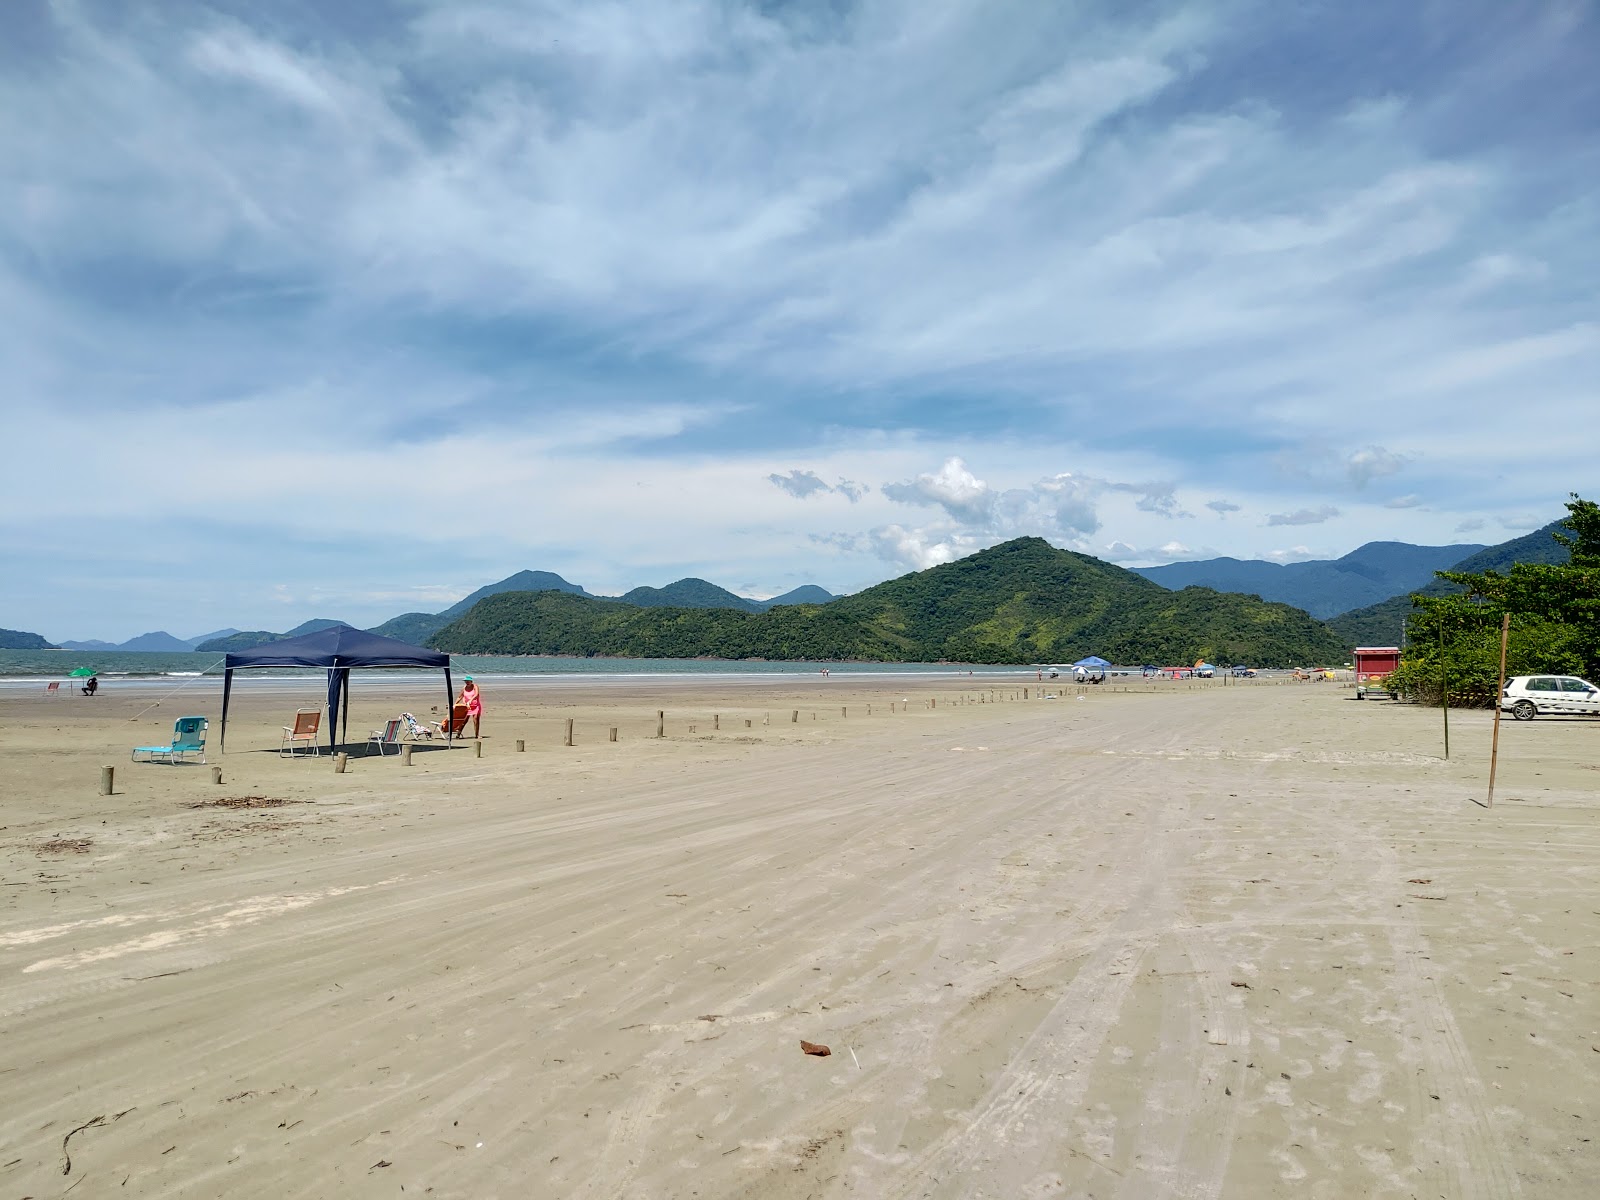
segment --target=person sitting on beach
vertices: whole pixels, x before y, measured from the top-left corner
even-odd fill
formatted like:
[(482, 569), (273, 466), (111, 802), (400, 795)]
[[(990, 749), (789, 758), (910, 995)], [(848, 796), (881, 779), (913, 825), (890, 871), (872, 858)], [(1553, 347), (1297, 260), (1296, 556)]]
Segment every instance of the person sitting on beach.
[(98, 681), (97, 676), (90, 676), (82, 687), (82, 693), (86, 696), (94, 696), (98, 689)]
[(481, 694), (474, 681), (472, 676), (466, 676), (463, 687), (456, 701), (456, 707), (465, 706), (473, 724), (473, 735), (475, 739), (480, 736), (479, 728), (482, 709)]

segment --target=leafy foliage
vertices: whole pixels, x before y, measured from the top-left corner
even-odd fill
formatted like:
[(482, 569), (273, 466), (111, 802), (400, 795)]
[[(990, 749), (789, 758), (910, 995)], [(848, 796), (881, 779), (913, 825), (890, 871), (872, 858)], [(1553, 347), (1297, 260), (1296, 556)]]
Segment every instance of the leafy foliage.
[(1054, 548), (1040, 538), (1022, 538), (933, 569), (910, 574), (824, 605), (789, 605), (754, 614), (723, 608), (651, 608), (551, 593), (514, 593), (490, 597), (434, 637), (433, 646), (456, 653), (564, 654), (622, 656), (1005, 663), (1069, 662), (1093, 652), (1121, 662), (1189, 663), (1200, 657), (1275, 665), (1334, 660), (1343, 650), (1326, 628), (1299, 610), (1251, 597), (1192, 587), (1175, 593), (1098, 559)]
[(1419, 607), (1407, 624), (1408, 650), (1394, 681), (1401, 690), (1434, 703), (1447, 693), (1452, 704), (1493, 705), (1498, 681), (1500, 628), (1504, 613), (1512, 616), (1507, 645), (1507, 676), (1539, 673), (1580, 675), (1591, 678), (1600, 672), (1600, 506), (1573, 495), (1568, 505), (1569, 515), (1551, 534), (1567, 562), (1513, 562), (1505, 572), (1497, 570), (1441, 572), (1441, 578), (1459, 589), (1456, 595), (1417, 597)]

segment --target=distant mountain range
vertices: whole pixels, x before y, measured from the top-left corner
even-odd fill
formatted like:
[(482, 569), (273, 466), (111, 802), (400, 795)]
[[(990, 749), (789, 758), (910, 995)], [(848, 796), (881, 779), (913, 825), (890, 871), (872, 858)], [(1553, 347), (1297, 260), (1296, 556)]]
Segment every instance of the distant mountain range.
[[(1408, 589), (1374, 604), (1338, 615), (1327, 623), (1349, 645), (1399, 645), (1403, 637), (1406, 618), (1413, 610), (1410, 596), (1414, 593), (1431, 596), (1448, 595), (1459, 590), (1454, 584), (1431, 578), (1425, 584)], [(1545, 564), (1565, 564), (1570, 558), (1568, 550), (1553, 538), (1554, 532), (1567, 532), (1560, 519), (1531, 533), (1498, 545), (1487, 547), (1444, 569), (1472, 573), (1494, 570), (1504, 572), (1516, 563)]]
[(1370, 542), (1338, 559), (1281, 564), (1260, 560), (1241, 560), (1228, 557), (1133, 569), (1139, 574), (1172, 590), (1198, 585), (1221, 591), (1253, 594), (1267, 600), (1288, 603), (1324, 620), (1363, 606), (1416, 590), (1432, 581), (1437, 570), (1449, 569), (1469, 556), (1486, 549), (1480, 544), (1422, 546), (1399, 542)]
[[(1094, 652), (1120, 662), (1190, 663), (1199, 657), (1274, 665), (1331, 661), (1342, 656), (1340, 643), (1323, 625), (1288, 605), (1194, 587), (1175, 593), (1103, 560), (1055, 548), (1041, 538), (1018, 538), (949, 564), (910, 574), (817, 606), (772, 606), (758, 613), (711, 603), (662, 611), (625, 602), (546, 591), (492, 595), (434, 636), (434, 646), (455, 653), (554, 654), (593, 656), (791, 660), (941, 661), (1020, 664), (1066, 662)], [(703, 581), (684, 581), (692, 586), (677, 593), (712, 600)]]
[[(507, 593), (559, 592), (590, 599), (602, 599), (557, 574), (544, 571), (525, 570), (477, 590), (440, 613), (406, 612), (368, 631), (417, 645), (424, 643), (487, 597)], [(761, 612), (780, 605), (825, 603), (837, 597), (816, 585), (805, 585), (770, 600), (754, 600), (742, 597), (701, 579), (687, 578), (660, 588), (638, 587), (613, 601), (635, 607), (725, 608), (748, 612)], [(196, 644), (195, 649), (210, 653), (227, 653), (251, 648), (275, 640), (304, 634), (344, 622), (317, 618), (284, 633), (229, 631), (229, 635)]]
[(143, 634), (122, 643), (112, 643), (93, 639), (81, 641), (62, 641), (59, 648), (76, 651), (95, 651), (183, 653), (194, 650), (204, 642), (239, 632), (231, 628), (215, 631), (188, 639), (178, 638), (162, 630)]
[[(1325, 621), (1346, 645), (1395, 643), (1400, 640), (1412, 593), (1445, 594), (1451, 586), (1434, 580), (1435, 571), (1504, 569), (1514, 562), (1564, 562), (1567, 553), (1549, 534), (1560, 527), (1559, 520), (1525, 536), (1492, 547), (1473, 544), (1423, 546), (1389, 541), (1367, 543), (1339, 559), (1284, 564), (1228, 557), (1137, 568), (1131, 573), (1178, 595), (1191, 588), (1243, 595), (1294, 607)], [(834, 605), (841, 598), (815, 585), (805, 585), (768, 601), (742, 597), (703, 579), (688, 577), (659, 588), (639, 586), (619, 597), (600, 597), (552, 572), (525, 570), (479, 589), (438, 613), (405, 613), (372, 628), (372, 632), (414, 644), (426, 644), (486, 599), (511, 592), (535, 595), (548, 592), (635, 609), (663, 608), (725, 610), (756, 617), (775, 608), (799, 605)], [(344, 623), (330, 619), (313, 619), (284, 632), (226, 629), (184, 640), (158, 630), (118, 644), (92, 640), (61, 642), (59, 648), (71, 650), (226, 653)], [(0, 629), (0, 649), (51, 649), (53, 645), (38, 634)]]

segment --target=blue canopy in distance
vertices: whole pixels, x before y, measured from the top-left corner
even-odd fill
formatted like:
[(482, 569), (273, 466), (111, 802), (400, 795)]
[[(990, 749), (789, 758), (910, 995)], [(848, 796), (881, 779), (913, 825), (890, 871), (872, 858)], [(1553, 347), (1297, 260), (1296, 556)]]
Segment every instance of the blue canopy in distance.
[(333, 747), (342, 698), (345, 702), (345, 735), (348, 731), (348, 672), (353, 668), (443, 668), (447, 690), (446, 713), (450, 710), (453, 694), (449, 655), (342, 625), (337, 625), (295, 638), (282, 639), (225, 655), (224, 688), (219, 746), (225, 746), (226, 724), (234, 670), (239, 669), (302, 667), (324, 668), (328, 671), (329, 747)]
[(1092, 655), (1079, 660), (1072, 665), (1075, 667), (1081, 667), (1099, 669), (1107, 668), (1111, 665), (1108, 661), (1098, 656)]

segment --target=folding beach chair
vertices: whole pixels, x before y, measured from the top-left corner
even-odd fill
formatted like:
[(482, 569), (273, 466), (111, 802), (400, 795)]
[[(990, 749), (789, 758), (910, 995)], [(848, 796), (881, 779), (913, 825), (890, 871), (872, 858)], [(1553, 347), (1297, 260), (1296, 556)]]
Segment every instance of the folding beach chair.
[(441, 736), (455, 737), (462, 736), (466, 725), (469, 719), (469, 711), (466, 705), (455, 705), (452, 710), (448, 723), (433, 722), (435, 729)]
[[(62, 694), (60, 681), (52, 681), (45, 686), (45, 694), (49, 697), (57, 697)], [(70, 695), (70, 691), (66, 694)]]
[(201, 763), (205, 763), (205, 743), (209, 720), (202, 716), (189, 716), (176, 719), (172, 741), (169, 746), (134, 747), (131, 757), (133, 761), (139, 761), (138, 756), (145, 753), (148, 762), (164, 761), (172, 765), (182, 761), (191, 755), (198, 755)]
[(405, 737), (410, 741), (432, 740), (434, 733), (433, 729), (420, 723), (412, 713), (407, 712), (400, 714), (405, 726)]
[(320, 749), (317, 743), (317, 738), (320, 730), (321, 710), (299, 710), (295, 715), (294, 725), (290, 727), (283, 727), (283, 737), (280, 747), (280, 757), (294, 757), (296, 745), (305, 745), (306, 754), (320, 756)]
[(399, 745), (404, 727), (403, 719), (397, 718), (388, 721), (382, 730), (373, 731), (369, 736), (368, 743), (364, 750), (364, 756), (369, 753), (374, 743), (380, 748), (380, 757), (386, 753), (386, 747), (393, 746), (399, 754)]

